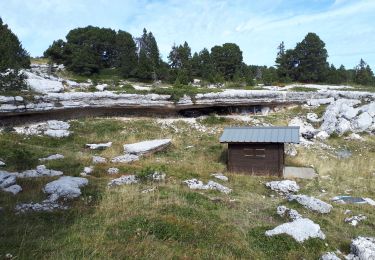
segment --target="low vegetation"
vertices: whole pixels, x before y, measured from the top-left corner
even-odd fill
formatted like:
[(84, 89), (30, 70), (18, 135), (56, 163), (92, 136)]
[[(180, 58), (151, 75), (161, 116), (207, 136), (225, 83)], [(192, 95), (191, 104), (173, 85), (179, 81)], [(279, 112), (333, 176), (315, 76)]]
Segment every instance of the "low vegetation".
[[(42, 136), (25, 137), (8, 131), (0, 133), (0, 157), (8, 162), (7, 170), (34, 167), (38, 164), (37, 159), (56, 153), (64, 153), (65, 159), (48, 162), (46, 167), (63, 171), (65, 175), (78, 176), (85, 166), (91, 165), (91, 156), (95, 154), (110, 158), (123, 153), (122, 144), (156, 138), (172, 137), (172, 145), (168, 149), (130, 164), (117, 165), (121, 174), (134, 174), (144, 176), (155, 170), (161, 170), (167, 174), (166, 182), (156, 183), (145, 179), (139, 184), (129, 185), (108, 189), (107, 182), (115, 177), (106, 173), (111, 164), (97, 165), (89, 178), (89, 185), (82, 189), (82, 196), (71, 203), (69, 210), (50, 213), (32, 213), (15, 215), (14, 208), (17, 203), (43, 200), (45, 196), (40, 189), (53, 178), (27, 179), (17, 181), (24, 190), (16, 196), (1, 192), (0, 205), (5, 208), (1, 211), (0, 232), (0, 257), (8, 253), (19, 259), (40, 258), (68, 259), (75, 258), (146, 258), (151, 259), (196, 258), (305, 259), (317, 259), (321, 254), (338, 249), (348, 254), (350, 240), (358, 235), (375, 236), (373, 207), (366, 205), (348, 205), (334, 204), (333, 212), (328, 215), (313, 213), (294, 203), (289, 203), (266, 188), (264, 183), (273, 178), (241, 175), (225, 173), (226, 148), (217, 141), (223, 126), (242, 123), (212, 115), (198, 122), (212, 131), (203, 132), (183, 122), (177, 122), (174, 127), (162, 126), (151, 119), (136, 119), (128, 121), (117, 118), (102, 119), (90, 118), (71, 122), (73, 134), (61, 140)], [(329, 202), (333, 196), (347, 194), (375, 198), (375, 184), (374, 180), (375, 164), (374, 136), (364, 136), (364, 142), (345, 141), (341, 138), (328, 139), (327, 144), (336, 149), (346, 148), (354, 154), (349, 159), (341, 160), (334, 156), (334, 152), (317, 146), (310, 148), (299, 147), (298, 156), (293, 158), (287, 157), (287, 164), (313, 166), (320, 176), (314, 180), (298, 180), (303, 192)], [(286, 235), (266, 237), (264, 232), (286, 221), (276, 214), (276, 207), (282, 204), (291, 206), (320, 225), (327, 237), (325, 241), (313, 238), (301, 245)], [(223, 183), (233, 189), (233, 193), (227, 195), (214, 191), (190, 191), (181, 181), (192, 178), (208, 181), (214, 172), (224, 172), (229, 178), (229, 183)], [(355, 228), (344, 222), (346, 208), (369, 217)], [(303, 112), (299, 107), (282, 113), (257, 119), (277, 123)], [(95, 152), (85, 148), (85, 143), (95, 143), (113, 141), (113, 146), (109, 149)], [(142, 194), (141, 190), (155, 188), (153, 192)]]

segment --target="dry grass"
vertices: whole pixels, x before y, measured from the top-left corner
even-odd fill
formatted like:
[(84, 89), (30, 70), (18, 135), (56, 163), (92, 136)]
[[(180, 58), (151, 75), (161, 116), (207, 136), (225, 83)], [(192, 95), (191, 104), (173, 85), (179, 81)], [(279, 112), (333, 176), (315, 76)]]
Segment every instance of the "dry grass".
[[(122, 144), (148, 139), (172, 137), (174, 143), (165, 151), (152, 155), (132, 164), (118, 165), (122, 174), (134, 173), (148, 167), (165, 169), (168, 179), (161, 183), (145, 182), (135, 185), (107, 189), (106, 184), (112, 177), (105, 172), (112, 164), (98, 165), (89, 180), (89, 186), (84, 188), (81, 198), (71, 203), (71, 209), (63, 212), (14, 215), (13, 208), (16, 203), (24, 201), (40, 201), (44, 196), (40, 189), (51, 179), (29, 180), (18, 181), (25, 190), (15, 197), (1, 192), (0, 205), (4, 207), (0, 225), (0, 257), (10, 253), (20, 259), (39, 258), (57, 259), (94, 258), (102, 259), (121, 258), (133, 259), (212, 258), (224, 259), (233, 258), (262, 259), (316, 259), (324, 252), (338, 249), (348, 253), (350, 240), (357, 235), (375, 236), (373, 207), (366, 205), (334, 205), (334, 211), (326, 216), (308, 211), (295, 203), (289, 203), (265, 188), (264, 183), (272, 178), (228, 174), (230, 181), (224, 184), (233, 189), (233, 193), (226, 195), (212, 191), (192, 191), (182, 184), (183, 180), (194, 177), (207, 181), (213, 172), (225, 172), (225, 147), (217, 142), (223, 125), (235, 123), (231, 121), (209, 120), (207, 126), (220, 129), (216, 134), (203, 133), (193, 129), (187, 123), (177, 123), (178, 133), (172, 128), (162, 128), (153, 120), (147, 119), (127, 121), (91, 118), (72, 122), (74, 134), (70, 137), (58, 141), (45, 137), (24, 138), (7, 132), (0, 135), (0, 144), (8, 151), (14, 149), (15, 143), (32, 151), (36, 158), (59, 152), (67, 156), (65, 160), (47, 163), (49, 167), (63, 170), (66, 175), (78, 175), (82, 168), (91, 164), (91, 156), (95, 154), (109, 158), (122, 154)], [(314, 180), (298, 180), (303, 192), (329, 201), (331, 197), (348, 192), (355, 196), (375, 197), (375, 159), (375, 137), (366, 136), (366, 141), (361, 143), (345, 141), (341, 138), (330, 139), (327, 143), (335, 148), (345, 147), (353, 152), (353, 156), (342, 161), (333, 156), (332, 152), (317, 148), (310, 149), (300, 148), (298, 156), (287, 160), (288, 164), (314, 165), (320, 176)], [(302, 214), (320, 224), (327, 237), (326, 241), (312, 239), (301, 245), (285, 235), (268, 238), (263, 235), (265, 231), (286, 221), (276, 214), (276, 207), (281, 204), (295, 208)], [(345, 209), (350, 209), (356, 214), (364, 214), (369, 218), (355, 228), (343, 222)], [(285, 122), (291, 117), (306, 112), (299, 108), (268, 117), (262, 120)], [(93, 143), (113, 141), (113, 147), (103, 151), (90, 151), (84, 147), (86, 143)], [(142, 194), (141, 190), (156, 187), (154, 192)], [(0, 157), (7, 155), (3, 150)]]

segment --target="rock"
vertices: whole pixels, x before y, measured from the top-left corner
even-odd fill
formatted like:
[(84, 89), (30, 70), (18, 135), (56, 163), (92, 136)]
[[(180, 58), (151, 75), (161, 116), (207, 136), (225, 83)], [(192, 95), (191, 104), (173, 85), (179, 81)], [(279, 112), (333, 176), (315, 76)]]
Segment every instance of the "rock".
[(311, 132), (310, 131), (302, 133), (302, 137), (308, 140), (312, 140), (313, 139), (315, 135), (314, 136), (314, 132)]
[(266, 183), (266, 187), (270, 188), (270, 189), (279, 193), (286, 194), (297, 192), (298, 192), (300, 188), (298, 184), (294, 181), (288, 180), (283, 180), (281, 181), (274, 181), (268, 182)]
[(18, 178), (26, 178), (45, 177), (50, 177), (63, 175), (63, 172), (49, 169), (47, 169), (45, 165), (38, 165), (35, 170), (29, 170), (19, 173), (15, 173)]
[(269, 114), (270, 110), (270, 108), (268, 107), (262, 107), (261, 110), (261, 114), (265, 116), (267, 116)]
[(92, 173), (94, 169), (94, 167), (92, 166), (88, 166), (90, 167), (84, 167), (83, 172), (80, 173), (81, 176), (86, 176)]
[(24, 71), (24, 73), (27, 77), (26, 81), (30, 88), (35, 91), (40, 93), (61, 92), (62, 92), (64, 88), (62, 82), (56, 80), (44, 78), (33, 73), (32, 72)]
[(353, 240), (352, 241), (350, 246), (351, 252), (347, 257), (346, 255), (346, 259), (351, 260), (366, 260), (375, 259), (375, 238), (371, 237), (363, 237), (359, 236)]
[(56, 200), (60, 198), (68, 199), (72, 199), (80, 196), (81, 192), (80, 188), (87, 185), (88, 184), (88, 180), (86, 178), (76, 177), (67, 176), (63, 176), (56, 180), (46, 184), (43, 190), (46, 194), (53, 195), (54, 199)]
[(295, 117), (290, 121), (288, 125), (291, 126), (299, 126), (300, 128), (300, 135), (303, 136), (303, 135), (312, 136), (311, 139), (313, 138), (314, 134), (316, 131), (313, 126), (309, 123), (305, 122), (300, 118), (299, 117)]
[(58, 209), (63, 210), (69, 209), (68, 208), (68, 206), (65, 206), (53, 200), (46, 199), (40, 203), (33, 203), (35, 202), (27, 203), (21, 203), (16, 205), (15, 210), (19, 213), (26, 213), (31, 211), (34, 212), (51, 212)]
[(271, 230), (266, 231), (265, 234), (267, 236), (272, 236), (280, 234), (287, 234), (293, 237), (296, 241), (301, 243), (310, 238), (316, 238), (325, 239), (325, 234), (321, 230), (319, 225), (315, 223), (311, 220), (307, 218), (300, 218), (290, 222), (282, 224)]
[(139, 160), (139, 156), (138, 155), (130, 154), (126, 154), (124, 155), (118, 156), (111, 159), (111, 162), (114, 163), (129, 163), (134, 161), (138, 161)]
[(342, 107), (344, 111), (343, 110), (341, 114), (345, 119), (350, 120), (357, 116), (358, 112), (359, 114), (359, 109), (348, 106), (343, 105), (343, 107)]
[(346, 217), (344, 221), (347, 223), (348, 223), (353, 226), (357, 226), (358, 223), (366, 219), (366, 216), (362, 215), (357, 215), (359, 216), (354, 216), (347, 218)]
[(100, 91), (103, 91), (108, 88), (108, 85), (106, 84), (100, 84), (95, 87), (95, 88)]
[(206, 190), (210, 189), (217, 190), (223, 193), (229, 194), (232, 190), (231, 189), (213, 181), (210, 181), (205, 185), (203, 182), (196, 179), (192, 179), (188, 180), (185, 180), (184, 183), (187, 184), (190, 189), (199, 189)]
[(319, 119), (318, 115), (315, 113), (307, 113), (306, 117), (308, 121), (314, 123), (321, 122), (322, 120), (323, 119)]
[(302, 218), (302, 215), (299, 214), (298, 211), (294, 210), (295, 209), (290, 209), (285, 206), (278, 206), (277, 209), (277, 214), (282, 217), (286, 216), (291, 220), (293, 221), (297, 219)]
[(51, 155), (49, 156), (44, 158), (40, 158), (39, 161), (47, 161), (60, 159), (64, 159), (64, 155), (58, 154), (53, 154), (55, 155)]
[(93, 156), (92, 158), (92, 162), (95, 164), (102, 164), (107, 162), (107, 159), (103, 157), (99, 156)]
[(165, 180), (166, 174), (161, 172), (155, 172), (150, 176), (152, 180), (157, 181), (161, 181)]
[(4, 171), (0, 171), (0, 189), (3, 189), (13, 185), (16, 184), (16, 176), (15, 174)]
[(358, 116), (353, 122), (353, 127), (355, 130), (360, 132), (363, 131), (367, 130), (372, 124), (373, 119), (372, 118), (369, 113), (365, 112), (364, 112)]
[(13, 193), (11, 194), (15, 195), (22, 191), (22, 187), (19, 185), (15, 184), (10, 186), (6, 188), (1, 189), (4, 190), (2, 191)]
[(223, 175), (222, 173), (215, 173), (210, 175), (212, 176), (223, 181), (228, 181), (228, 177)]
[(359, 134), (353, 133), (343, 139), (348, 140), (352, 140), (359, 141), (363, 141), (363, 139)]
[(47, 125), (49, 129), (54, 130), (68, 130), (70, 128), (70, 124), (66, 122), (62, 121), (54, 120), (49, 120), (48, 122), (47, 120)]
[(107, 171), (108, 174), (118, 174), (119, 173), (119, 169), (117, 168), (109, 168)]
[(315, 107), (322, 105), (329, 104), (333, 102), (334, 102), (334, 98), (330, 97), (330, 98), (312, 99), (307, 101), (307, 105)]
[(338, 120), (336, 128), (336, 132), (340, 135), (341, 135), (349, 131), (351, 131), (351, 123), (349, 121), (344, 118), (342, 118), (338, 119)]
[(340, 260), (340, 258), (333, 252), (329, 252), (325, 253), (325, 254), (321, 256), (320, 260)]
[(2, 166), (6, 166), (5, 161), (4, 163), (1, 159), (0, 162), (0, 168)]
[(345, 196), (337, 196), (333, 198), (332, 197), (332, 201), (337, 202), (343, 204), (349, 203), (362, 204), (368, 204), (374, 206), (375, 206), (375, 201), (369, 198), (355, 197), (349, 196), (343, 195)]
[(112, 187), (114, 186), (118, 186), (126, 184), (126, 185), (138, 183), (138, 180), (136, 176), (134, 175), (124, 175), (120, 177), (112, 180), (108, 183), (108, 186)]
[(317, 138), (321, 140), (324, 140), (328, 138), (329, 138), (329, 134), (325, 131), (321, 131), (316, 135), (316, 139)]
[(146, 189), (141, 191), (142, 194), (153, 192), (156, 190), (156, 187), (154, 187), (152, 188)]
[(291, 157), (295, 157), (298, 153), (295, 145), (293, 144), (285, 144), (284, 148), (285, 147), (284, 153), (289, 156)]
[(360, 111), (363, 112), (367, 112), (370, 116), (375, 117), (375, 102), (371, 102), (370, 104), (365, 105), (360, 108)]
[(289, 201), (296, 201), (300, 204), (304, 206), (304, 207), (317, 212), (327, 214), (325, 213), (329, 213), (332, 209), (332, 205), (320, 200), (313, 197), (310, 197), (306, 195), (289, 195), (288, 198)]
[(70, 135), (70, 132), (66, 130), (53, 130), (49, 129), (45, 131), (44, 134), (45, 135), (52, 137), (58, 138), (67, 137)]
[(124, 150), (126, 154), (130, 154), (139, 155), (149, 154), (154, 152), (159, 151), (164, 149), (171, 144), (171, 139), (157, 139), (155, 140), (151, 140), (130, 144), (128, 144), (124, 145)]
[(91, 144), (86, 144), (87, 147), (94, 150), (101, 150), (111, 147), (112, 143), (113, 142), (109, 142), (107, 143)]
[(70, 131), (68, 130), (70, 126), (69, 123), (68, 123), (61, 121), (54, 120), (50, 120), (50, 121), (40, 123), (32, 124), (27, 125), (19, 127), (14, 127), (15, 131), (20, 134), (31, 135), (45, 135), (53, 137), (61, 138), (62, 137), (66, 137), (70, 135)]

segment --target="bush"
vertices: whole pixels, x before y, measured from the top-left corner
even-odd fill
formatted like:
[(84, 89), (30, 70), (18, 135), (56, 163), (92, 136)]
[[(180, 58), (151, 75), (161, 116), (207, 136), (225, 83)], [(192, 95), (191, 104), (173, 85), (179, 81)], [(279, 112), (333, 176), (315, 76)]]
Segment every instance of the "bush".
[(8, 164), (14, 166), (12, 167), (18, 171), (27, 170), (35, 167), (38, 162), (37, 158), (36, 158), (35, 154), (29, 151), (24, 148), (16, 148), (11, 152), (9, 157), (7, 160)]
[(28, 88), (25, 79), (26, 79), (25, 75), (17, 70), (7, 70), (6, 72), (2, 73), (0, 73), (0, 93), (10, 92), (15, 91), (19, 91), (24, 90)]

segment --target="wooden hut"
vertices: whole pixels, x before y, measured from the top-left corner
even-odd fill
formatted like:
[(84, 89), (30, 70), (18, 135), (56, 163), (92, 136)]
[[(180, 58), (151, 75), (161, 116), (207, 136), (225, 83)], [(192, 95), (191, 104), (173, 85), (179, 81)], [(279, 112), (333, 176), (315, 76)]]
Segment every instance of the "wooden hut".
[(234, 172), (240, 172), (257, 175), (267, 175), (282, 176), (284, 167), (284, 143), (299, 143), (299, 127), (229, 127), (224, 129), (224, 131), (220, 139), (220, 143), (227, 143), (228, 147), (227, 166), (229, 171)]

